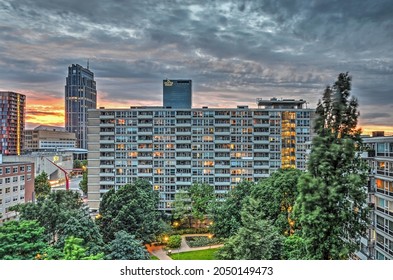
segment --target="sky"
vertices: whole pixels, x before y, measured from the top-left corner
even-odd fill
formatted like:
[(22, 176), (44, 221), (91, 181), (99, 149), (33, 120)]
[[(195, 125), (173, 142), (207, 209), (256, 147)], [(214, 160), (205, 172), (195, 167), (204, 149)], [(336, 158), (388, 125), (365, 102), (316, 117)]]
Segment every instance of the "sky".
[(85, 0), (0, 0), (0, 90), (21, 92), (27, 96), (27, 129), (42, 124), (64, 126), (64, 88), (69, 64), (79, 64), (86, 67), (88, 61), (97, 83), (98, 107), (123, 108), (141, 105), (162, 106), (162, 80), (167, 79), (191, 79), (193, 83), (193, 107), (235, 107), (241, 104), (256, 108), (256, 98), (291, 98), (308, 100), (308, 108), (315, 108), (327, 85), (333, 84), (340, 72), (348, 72), (352, 77), (352, 95), (359, 100), (359, 125), (365, 133), (376, 130), (393, 131), (393, 1), (389, 0), (258, 0), (252, 1), (154, 0), (105, 0), (101, 1)]

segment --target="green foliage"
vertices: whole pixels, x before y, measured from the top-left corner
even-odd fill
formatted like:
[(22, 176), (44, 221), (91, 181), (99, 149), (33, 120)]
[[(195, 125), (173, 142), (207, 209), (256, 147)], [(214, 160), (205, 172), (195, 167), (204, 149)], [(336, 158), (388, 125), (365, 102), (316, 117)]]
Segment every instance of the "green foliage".
[(135, 236), (136, 239), (141, 240), (146, 243), (154, 241), (159, 234), (165, 229), (161, 218), (161, 214), (157, 208), (159, 201), (158, 193), (154, 191), (149, 182), (142, 180), (138, 180), (132, 184), (128, 184), (120, 188), (116, 191), (112, 189), (105, 193), (100, 204), (100, 217), (97, 221), (105, 242), (109, 242), (115, 238), (115, 232), (123, 230)]
[(172, 235), (171, 237), (170, 235), (167, 245), (167, 247), (172, 248), (180, 248), (182, 240), (181, 236), (179, 235)]
[(39, 225), (39, 223), (35, 221), (11, 221), (3, 224), (0, 228), (0, 259), (7, 260), (31, 260), (36, 258), (36, 256), (46, 250), (48, 246), (44, 234), (45, 229)]
[(34, 186), (35, 194), (37, 199), (45, 198), (45, 197), (49, 195), (51, 191), (51, 187), (48, 178), (48, 174), (44, 171), (39, 174), (39, 175), (35, 177)]
[(89, 255), (86, 251), (82, 244), (83, 244), (83, 239), (70, 236), (65, 240), (64, 251), (64, 259), (67, 260), (102, 260), (105, 254), (101, 253), (93, 255)]
[(82, 168), (82, 162), (80, 160), (76, 159), (73, 161), (73, 168)]
[(283, 259), (288, 260), (298, 260), (307, 259), (308, 253), (307, 255), (305, 240), (301, 237), (295, 234), (285, 238), (283, 246), (282, 257)]
[(241, 217), (243, 226), (240, 227), (236, 235), (232, 236), (217, 253), (217, 258), (224, 260), (252, 260), (275, 259), (281, 259), (281, 249), (283, 240), (283, 236), (279, 234), (277, 228), (274, 227), (270, 221), (262, 219), (262, 214), (259, 209), (258, 202), (250, 197), (244, 205), (243, 209), (241, 212)]
[(302, 229), (301, 233), (307, 248), (308, 258), (313, 259), (347, 259), (349, 255), (357, 250), (360, 238), (364, 234), (368, 224), (368, 212), (365, 207), (367, 195), (365, 187), (367, 183), (368, 167), (365, 161), (361, 159), (359, 151), (362, 146), (360, 131), (356, 128), (358, 115), (356, 98), (348, 99), (351, 87), (351, 77), (346, 73), (341, 73), (332, 87), (327, 87), (324, 93), (322, 102), (319, 102), (316, 112), (317, 116), (315, 128), (317, 135), (313, 138), (312, 149), (308, 165), (308, 172), (299, 179), (299, 194), (295, 207), (295, 213)]
[(240, 211), (243, 207), (245, 199), (250, 195), (254, 183), (246, 181), (238, 183), (235, 188), (230, 191), (224, 201), (217, 201), (212, 205), (210, 215), (213, 222), (212, 226), (210, 228), (213, 233), (218, 237), (227, 238), (236, 234), (238, 230), (241, 226), (241, 218)]
[(41, 226), (45, 228), (45, 234), (50, 242), (58, 249), (62, 250), (65, 243), (65, 239), (69, 236), (83, 238), (84, 242), (83, 244), (87, 249), (89, 253), (95, 253), (101, 250), (103, 243), (102, 237), (97, 226), (90, 217), (88, 211), (84, 208), (82, 200), (78, 193), (70, 191), (60, 191), (52, 192), (46, 198), (39, 200), (36, 204), (30, 203), (18, 205), (21, 220), (37, 220)]
[(293, 221), (292, 212), (298, 193), (297, 188), (298, 181), (302, 173), (300, 170), (294, 169), (279, 169), (270, 176), (270, 177), (260, 181), (252, 188), (251, 197), (258, 201), (263, 219), (267, 219), (271, 221), (275, 227), (279, 230), (281, 234), (288, 235), (292, 234), (294, 231), (294, 227), (295, 221)]
[(82, 179), (79, 184), (80, 189), (82, 190), (84, 194), (87, 194), (88, 190), (88, 172), (87, 170), (83, 172)]
[(182, 223), (188, 222), (188, 225), (191, 229), (192, 223), (192, 213), (191, 202), (191, 198), (189, 193), (183, 190), (181, 190), (177, 192), (176, 191), (175, 198), (173, 205), (173, 217), (174, 219), (178, 219)]
[(185, 237), (185, 239), (189, 247), (201, 247), (220, 244), (223, 242), (219, 239), (214, 237), (202, 236), (188, 236), (190, 237)]
[(204, 184), (195, 183), (190, 187), (189, 192), (191, 199), (191, 206), (192, 214), (193, 218), (200, 221), (204, 220), (209, 212), (210, 208), (212, 204), (215, 200), (215, 196), (214, 187), (208, 184), (202, 183)]
[(144, 246), (132, 235), (124, 231), (120, 231), (115, 234), (115, 239), (113, 240), (107, 245), (105, 259), (110, 260), (146, 260), (150, 259), (149, 254)]

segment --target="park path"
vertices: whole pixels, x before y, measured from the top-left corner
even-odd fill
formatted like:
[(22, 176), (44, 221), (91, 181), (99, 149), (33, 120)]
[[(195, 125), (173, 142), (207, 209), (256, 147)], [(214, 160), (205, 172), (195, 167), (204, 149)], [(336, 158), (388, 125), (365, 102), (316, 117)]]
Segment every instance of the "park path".
[[(177, 253), (191, 251), (203, 250), (213, 248), (218, 248), (224, 246), (222, 245), (223, 244), (200, 247), (198, 247), (190, 248), (186, 242), (185, 237), (192, 236), (209, 236), (209, 234), (185, 234), (187, 235), (182, 235), (182, 240), (180, 248), (171, 250), (173, 253)], [(161, 260), (173, 260), (167, 255), (167, 251), (162, 248), (164, 247), (159, 247), (155, 250), (151, 250), (151, 253)]]

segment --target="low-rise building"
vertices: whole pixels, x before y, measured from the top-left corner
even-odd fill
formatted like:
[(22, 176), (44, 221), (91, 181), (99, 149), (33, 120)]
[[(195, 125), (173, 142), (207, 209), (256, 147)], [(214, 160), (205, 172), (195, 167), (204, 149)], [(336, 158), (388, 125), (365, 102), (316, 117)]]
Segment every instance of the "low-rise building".
[(14, 219), (16, 216), (16, 212), (10, 210), (10, 207), (19, 204), (29, 202), (33, 200), (34, 186), (34, 181), (35, 177), (34, 172), (34, 163), (28, 162), (1, 163), (0, 164), (0, 223)]
[(40, 152), (57, 151), (60, 149), (68, 149), (76, 147), (76, 138), (75, 133), (66, 132), (65, 128), (52, 126), (46, 126), (42, 125), (30, 130), (25, 130), (25, 152)]

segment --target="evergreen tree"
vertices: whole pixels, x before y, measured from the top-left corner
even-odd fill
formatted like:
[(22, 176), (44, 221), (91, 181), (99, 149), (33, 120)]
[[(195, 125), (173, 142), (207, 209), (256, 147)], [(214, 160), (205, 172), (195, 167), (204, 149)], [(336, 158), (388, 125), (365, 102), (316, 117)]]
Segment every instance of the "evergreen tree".
[(120, 231), (115, 234), (115, 239), (113, 240), (107, 245), (105, 259), (110, 260), (146, 260), (150, 259), (149, 254), (144, 246), (132, 235), (124, 231)]
[(333, 86), (327, 86), (322, 99), (318, 104), (316, 111), (315, 131), (317, 135), (313, 139), (311, 152), (308, 164), (308, 172), (299, 179), (299, 195), (295, 207), (296, 218), (300, 224), (302, 235), (306, 246), (309, 259), (347, 259), (349, 255), (358, 249), (359, 239), (364, 234), (368, 224), (368, 212), (365, 206), (367, 196), (365, 188), (367, 182), (368, 168), (366, 163), (359, 157), (362, 146), (360, 135), (360, 130), (356, 128), (358, 116), (357, 108), (358, 104), (355, 98), (350, 98), (351, 78), (347, 73), (341, 73)]
[(48, 179), (48, 175), (47, 173), (43, 171), (36, 177), (35, 176), (34, 187), (35, 194), (38, 200), (45, 197), (48, 196), (51, 191), (51, 187)]

